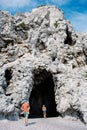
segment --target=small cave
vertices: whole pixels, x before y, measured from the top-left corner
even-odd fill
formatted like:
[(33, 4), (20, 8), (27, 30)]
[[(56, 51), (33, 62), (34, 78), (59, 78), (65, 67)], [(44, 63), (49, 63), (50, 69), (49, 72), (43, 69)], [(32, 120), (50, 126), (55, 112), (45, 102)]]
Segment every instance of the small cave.
[(10, 94), (6, 94), (6, 91), (10, 83), (10, 81), (12, 78), (12, 72), (11, 68), (9, 68), (5, 70), (5, 76), (4, 74), (5, 80), (2, 86), (2, 87), (6, 96), (10, 96)]
[(47, 117), (57, 117), (58, 115), (57, 111), (56, 110), (55, 96), (54, 89), (55, 86), (54, 85), (53, 78), (51, 72), (49, 72), (44, 69), (44, 70), (37, 71), (37, 69), (34, 73), (34, 83), (33, 88), (31, 92), (30, 99), (29, 97), (30, 107), (30, 117), (43, 117), (42, 109), (42, 105), (45, 105), (47, 109)]
[(65, 40), (64, 43), (65, 44), (67, 44), (73, 46), (75, 43), (76, 42), (72, 40), (71, 31), (70, 33), (67, 26), (66, 33), (67, 35)]
[(12, 72), (11, 68), (9, 68), (5, 70), (5, 75), (7, 86), (10, 84), (10, 80), (12, 79)]

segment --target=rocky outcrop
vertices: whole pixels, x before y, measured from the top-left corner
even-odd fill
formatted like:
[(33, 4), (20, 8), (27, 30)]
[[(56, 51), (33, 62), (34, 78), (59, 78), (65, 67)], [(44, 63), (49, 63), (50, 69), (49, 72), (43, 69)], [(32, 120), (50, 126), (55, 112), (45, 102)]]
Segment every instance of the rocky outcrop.
[(65, 19), (62, 10), (58, 9), (53, 6), (45, 6), (33, 10), (31, 13), (17, 14), (13, 17), (8, 12), (0, 11), (0, 117), (9, 117), (14, 115), (14, 117), (19, 116), (20, 108), (21, 103), (22, 99), (29, 99), (33, 87), (34, 81), (34, 73), (40, 73), (43, 69), (51, 73), (53, 77), (54, 85), (55, 97), (55, 101), (57, 106), (56, 108), (58, 113), (63, 116), (67, 116), (67, 115), (72, 117), (79, 118), (87, 124), (87, 66), (87, 46), (86, 44), (87, 40), (87, 36), (84, 32), (84, 34), (74, 32), (73, 28), (69, 21)]

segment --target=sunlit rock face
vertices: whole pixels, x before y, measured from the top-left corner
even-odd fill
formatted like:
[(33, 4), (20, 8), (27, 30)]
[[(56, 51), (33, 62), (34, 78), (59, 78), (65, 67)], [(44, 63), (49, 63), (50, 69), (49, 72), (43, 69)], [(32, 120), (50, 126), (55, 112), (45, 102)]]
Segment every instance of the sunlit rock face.
[(4, 11), (0, 11), (0, 118), (16, 119), (20, 116), (20, 112), (21, 100), (25, 99), (29, 100), (31, 108), (30, 115), (34, 117), (42, 117), (42, 113), (41, 108), (44, 103), (47, 108), (47, 117), (51, 117), (60, 115), (64, 117), (70, 117), (78, 119), (78, 118), (86, 123), (87, 123), (87, 72), (86, 74), (87, 68), (87, 33), (76, 33), (73, 28), (70, 22), (64, 18), (63, 12), (59, 9), (52, 6), (44, 6), (33, 10), (31, 13), (17, 14), (13, 17), (9, 13)]

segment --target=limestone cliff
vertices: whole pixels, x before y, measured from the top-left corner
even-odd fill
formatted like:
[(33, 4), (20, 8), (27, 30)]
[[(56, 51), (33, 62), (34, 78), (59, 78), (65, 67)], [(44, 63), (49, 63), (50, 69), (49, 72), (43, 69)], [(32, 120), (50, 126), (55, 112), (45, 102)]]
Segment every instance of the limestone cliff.
[[(19, 116), (20, 110), (20, 106), (22, 99), (29, 99), (33, 88), (34, 84), (38, 84), (46, 78), (47, 72), (51, 73), (54, 84), (54, 88), (56, 107), (57, 111), (60, 115), (65, 116), (70, 115), (68, 116), (79, 118), (87, 124), (87, 44), (86, 46), (87, 40), (87, 34), (76, 33), (73, 28), (70, 22), (64, 18), (63, 12), (59, 9), (52, 6), (45, 6), (33, 10), (31, 13), (17, 14), (13, 17), (9, 13), (4, 11), (0, 11), (0, 117), (2, 118), (3, 116), (7, 117), (10, 116), (10, 117), (16, 114), (16, 117)], [(35, 79), (35, 75), (39, 74), (44, 71), (44, 74)]]

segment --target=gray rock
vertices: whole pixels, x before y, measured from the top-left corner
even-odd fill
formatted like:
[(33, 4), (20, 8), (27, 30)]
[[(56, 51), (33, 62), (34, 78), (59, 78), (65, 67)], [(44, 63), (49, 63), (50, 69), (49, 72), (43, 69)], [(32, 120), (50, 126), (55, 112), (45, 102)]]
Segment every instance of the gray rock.
[(21, 101), (25, 98), (29, 100), (34, 83), (38, 84), (42, 82), (46, 76), (40, 77), (43, 78), (39, 80), (34, 79), (34, 75), (44, 71), (44, 73), (50, 72), (53, 78), (54, 85), (55, 99), (57, 112), (61, 115), (67, 117), (67, 116), (83, 120), (87, 124), (87, 71), (86, 73), (87, 67), (87, 33), (83, 33), (85, 34), (75, 32), (70, 22), (64, 19), (64, 16), (62, 11), (53, 6), (45, 6), (33, 10), (31, 13), (18, 14), (13, 17), (7, 12), (0, 11), (0, 113), (2, 113), (0, 117), (6, 117), (12, 119), (13, 114), (15, 118), (19, 116)]

